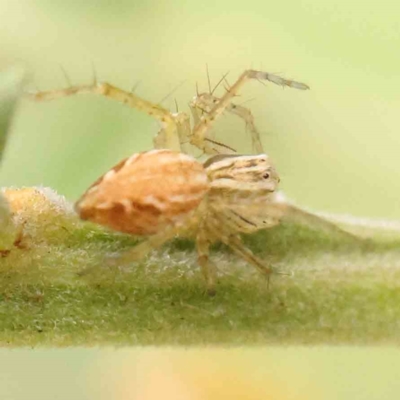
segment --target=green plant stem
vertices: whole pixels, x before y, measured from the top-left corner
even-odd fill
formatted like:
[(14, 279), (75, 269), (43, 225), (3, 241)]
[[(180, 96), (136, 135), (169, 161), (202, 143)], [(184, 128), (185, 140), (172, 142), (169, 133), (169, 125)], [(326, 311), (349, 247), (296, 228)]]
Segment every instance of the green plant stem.
[[(252, 251), (282, 271), (292, 272), (292, 276), (273, 275), (269, 285), (257, 271), (237, 258), (221, 245), (215, 246), (212, 256), (220, 271), (216, 297), (207, 296), (192, 240), (178, 239), (141, 262), (112, 268), (104, 262), (106, 255), (122, 252), (135, 245), (137, 240), (128, 236), (109, 232), (91, 224), (80, 222), (65, 201), (48, 190), (23, 189), (4, 191), (13, 209), (15, 224), (23, 227), (23, 240), (0, 260), (0, 346), (55, 346), (112, 344), (117, 345), (213, 344), (236, 345), (267, 344), (377, 344), (400, 344), (400, 230), (352, 225), (341, 227), (351, 230), (356, 236), (346, 234), (339, 230), (322, 229), (322, 225), (304, 224), (289, 219), (279, 226), (245, 238), (245, 242)], [(83, 276), (78, 274), (85, 269), (91, 271)]]

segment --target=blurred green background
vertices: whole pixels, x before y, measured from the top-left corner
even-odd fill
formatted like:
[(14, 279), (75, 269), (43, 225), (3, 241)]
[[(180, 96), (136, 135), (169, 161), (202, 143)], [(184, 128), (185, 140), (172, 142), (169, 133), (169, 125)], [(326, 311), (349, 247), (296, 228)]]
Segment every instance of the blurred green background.
[[(267, 153), (274, 159), (282, 178), (282, 187), (289, 198), (299, 205), (322, 211), (382, 218), (400, 218), (400, 145), (399, 92), (400, 82), (398, 49), (400, 44), (399, 4), (392, 0), (374, 2), (315, 0), (182, 1), (164, 0), (153, 1), (113, 0), (82, 1), (40, 0), (0, 0), (0, 68), (22, 63), (31, 74), (30, 90), (58, 88), (67, 85), (59, 66), (63, 66), (73, 83), (88, 83), (93, 79), (92, 63), (99, 78), (128, 90), (139, 81), (137, 94), (157, 103), (181, 82), (186, 81), (163, 105), (174, 110), (174, 97), (182, 111), (194, 94), (196, 81), (202, 90), (207, 90), (206, 63), (214, 84), (228, 70), (230, 83), (246, 68), (261, 69), (309, 84), (312, 90), (303, 92), (253, 82), (246, 87), (237, 102), (247, 101), (255, 117)], [(157, 124), (145, 115), (99, 97), (81, 96), (41, 104), (23, 100), (15, 117), (10, 138), (0, 172), (1, 186), (43, 185), (52, 187), (74, 201), (93, 180), (122, 158), (134, 152), (151, 148)], [(2, 350), (0, 368), (0, 395), (2, 399), (53, 398), (101, 398), (86, 388), (88, 376), (81, 371), (90, 364), (109, 365), (106, 354), (81, 350), (61, 352), (10, 352)], [(295, 349), (292, 357), (286, 360), (291, 365), (297, 360), (307, 359), (311, 377), (317, 373), (321, 383), (334, 398), (388, 399), (398, 391), (396, 369), (388, 352), (365, 350), (353, 354), (346, 349), (318, 353), (315, 360)], [(243, 153), (251, 149), (242, 122), (227, 116), (217, 127), (218, 137)], [(253, 362), (264, 366), (262, 359), (255, 357)], [(59, 389), (70, 381), (68, 392)], [(391, 394), (381, 396), (384, 390)]]
[(388, 348), (375, 349), (320, 347), (316, 348), (292, 347), (293, 348), (221, 349), (107, 349), (100, 351), (95, 349), (41, 350), (34, 352), (24, 349), (7, 352), (0, 349), (0, 396), (2, 400), (38, 399), (77, 400), (160, 400), (196, 400), (200, 399), (213, 400), (229, 399), (234, 400), (257, 400), (268, 399), (291, 400), (351, 400), (368, 400), (397, 399), (400, 388), (399, 350)]
[[(98, 77), (128, 90), (139, 81), (137, 94), (157, 103), (181, 82), (186, 81), (163, 105), (175, 110), (174, 97), (183, 111), (195, 92), (196, 81), (202, 90), (207, 90), (206, 63), (209, 67), (212, 82), (216, 83), (224, 72), (230, 71), (228, 77), (231, 83), (246, 68), (261, 69), (310, 84), (311, 90), (304, 92), (251, 82), (237, 99), (239, 103), (253, 99), (247, 103), (253, 112), (267, 153), (274, 159), (282, 178), (282, 187), (289, 198), (298, 204), (316, 210), (370, 217), (400, 218), (400, 178), (399, 60), (400, 30), (398, 20), (400, 8), (395, 1), (384, 0), (379, 3), (320, 0), (240, 1), (113, 1), (3, 0), (0, 4), (0, 67), (22, 62), (31, 73), (31, 90), (61, 88), (67, 84), (58, 65), (63, 65), (73, 83), (89, 83), (93, 79), (92, 62), (95, 66)], [(122, 158), (134, 152), (151, 148), (157, 124), (147, 116), (106, 99), (88, 95), (58, 100), (48, 103), (22, 102), (14, 121), (12, 134), (0, 173), (1, 185), (40, 185), (51, 186), (72, 200), (76, 199), (93, 180)], [(249, 140), (242, 121), (226, 116), (216, 129), (217, 137), (242, 152), (250, 151)]]

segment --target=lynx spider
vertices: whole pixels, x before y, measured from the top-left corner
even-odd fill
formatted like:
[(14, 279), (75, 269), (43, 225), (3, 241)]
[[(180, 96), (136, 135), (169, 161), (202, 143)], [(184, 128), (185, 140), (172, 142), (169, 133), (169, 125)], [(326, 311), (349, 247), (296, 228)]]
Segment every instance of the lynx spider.
[[(138, 260), (177, 235), (191, 235), (195, 237), (198, 261), (206, 281), (208, 293), (215, 294), (216, 267), (209, 259), (209, 248), (214, 241), (222, 241), (238, 255), (269, 277), (273, 270), (245, 247), (240, 238), (239, 233), (250, 233), (276, 225), (284, 212), (285, 206), (276, 201), (274, 195), (280, 179), (268, 156), (263, 153), (261, 142), (250, 111), (231, 102), (241, 88), (249, 79), (266, 80), (282, 86), (287, 86), (303, 90), (308, 89), (307, 85), (264, 72), (246, 69), (221, 98), (214, 96), (212, 91), (195, 96), (190, 105), (195, 127), (190, 127), (190, 117), (184, 112), (172, 113), (162, 107), (109, 84), (95, 82), (91, 85), (73, 86), (63, 89), (36, 93), (29, 95), (35, 100), (44, 101), (82, 93), (93, 93), (108, 97), (143, 111), (161, 122), (161, 128), (154, 140), (155, 150), (135, 154), (116, 165), (96, 181), (76, 203), (75, 208), (81, 218), (92, 221), (119, 231), (148, 237), (132, 250), (119, 257), (118, 262)], [(235, 150), (211, 139), (208, 134), (214, 122), (226, 111), (244, 119), (252, 134), (252, 143), (257, 155), (222, 154), (218, 153)], [(187, 142), (211, 156), (204, 164), (182, 152)]]

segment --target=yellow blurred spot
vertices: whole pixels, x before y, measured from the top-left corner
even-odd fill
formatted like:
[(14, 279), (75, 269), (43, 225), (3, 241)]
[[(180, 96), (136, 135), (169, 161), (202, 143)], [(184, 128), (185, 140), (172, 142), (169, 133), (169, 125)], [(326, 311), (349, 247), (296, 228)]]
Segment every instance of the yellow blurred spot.
[[(275, 368), (277, 360), (268, 359), (255, 361), (253, 357), (248, 359), (236, 351), (202, 349), (204, 350), (172, 350), (148, 351), (140, 352), (138, 356), (119, 357), (117, 352), (116, 359), (102, 362), (102, 385), (108, 386), (107, 398), (122, 400), (219, 400), (223, 399), (236, 400), (303, 400), (317, 399), (315, 385), (307, 381), (306, 376), (302, 376), (302, 372), (297, 370)], [(119, 365), (115, 368), (115, 361), (119, 361)]]

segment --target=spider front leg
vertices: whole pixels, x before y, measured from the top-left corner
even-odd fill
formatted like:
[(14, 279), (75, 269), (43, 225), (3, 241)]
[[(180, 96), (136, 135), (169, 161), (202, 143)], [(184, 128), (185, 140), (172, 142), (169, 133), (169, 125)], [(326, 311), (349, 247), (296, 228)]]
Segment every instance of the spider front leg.
[(251, 250), (246, 247), (243, 243), (239, 235), (231, 233), (226, 229), (221, 228), (225, 226), (223, 221), (218, 221), (218, 217), (213, 224), (213, 232), (215, 232), (217, 239), (229, 247), (234, 252), (240, 257), (250, 264), (254, 266), (258, 271), (269, 278), (272, 273), (274, 272), (272, 268), (268, 266), (261, 260), (253, 254)]
[(132, 108), (142, 111), (148, 115), (153, 117), (160, 122), (161, 128), (154, 139), (155, 148), (164, 148), (181, 151), (177, 130), (177, 124), (182, 119), (181, 114), (183, 113), (174, 114), (157, 104), (155, 104), (143, 99), (131, 92), (125, 91), (106, 82), (95, 82), (90, 85), (85, 85), (71, 86), (67, 88), (48, 91), (41, 91), (34, 93), (29, 93), (28, 96), (35, 101), (48, 101), (75, 95), (89, 93), (103, 96), (127, 105)]
[(179, 141), (180, 147), (180, 151), (190, 155), (190, 150), (188, 147), (190, 144), (191, 129), (190, 120), (189, 116), (185, 113), (182, 112), (174, 114), (173, 115), (176, 125), (176, 129)]
[(260, 272), (264, 275), (267, 276), (268, 280), (273, 272), (273, 269), (265, 264), (265, 263), (254, 255), (251, 250), (245, 247), (241, 239), (238, 235), (232, 235), (228, 236), (221, 236), (220, 240), (234, 251), (238, 255), (243, 259), (253, 266)]
[(302, 83), (285, 79), (276, 75), (260, 71), (250, 70), (245, 70), (238, 79), (227, 91), (212, 108), (208, 114), (202, 116), (200, 120), (194, 128), (191, 138), (191, 144), (197, 147), (207, 154), (215, 154), (217, 153), (213, 147), (207, 142), (207, 135), (214, 122), (229, 106), (232, 100), (237, 94), (242, 86), (250, 79), (265, 80), (272, 82), (283, 87), (287, 86), (302, 90), (310, 89), (307, 85)]
[[(251, 112), (248, 108), (230, 102), (226, 108), (226, 112), (233, 114), (244, 120), (246, 129), (251, 132), (252, 148), (254, 153), (258, 154), (265, 153), (261, 142), (260, 135), (255, 125), (253, 116)], [(206, 113), (210, 113), (212, 109), (220, 100), (220, 99), (213, 95), (208, 93), (203, 93), (194, 97), (190, 104), (191, 110), (195, 124), (199, 123), (203, 114)]]
[[(221, 142), (217, 141), (213, 139), (208, 135), (204, 138), (204, 142), (207, 142), (207, 147), (206, 151), (202, 148), (197, 145), (195, 145), (198, 149), (203, 150), (203, 153), (208, 154), (229, 154), (238, 153), (235, 149)], [(201, 105), (196, 102), (200, 95), (194, 98), (189, 104), (194, 124), (195, 127), (201, 120), (202, 115), (206, 112), (207, 114), (207, 106), (203, 101)], [(193, 145), (192, 140), (192, 136), (193, 134), (190, 130), (188, 137), (188, 142)], [(201, 106), (204, 105), (204, 107)]]

